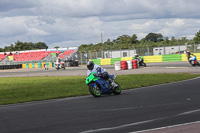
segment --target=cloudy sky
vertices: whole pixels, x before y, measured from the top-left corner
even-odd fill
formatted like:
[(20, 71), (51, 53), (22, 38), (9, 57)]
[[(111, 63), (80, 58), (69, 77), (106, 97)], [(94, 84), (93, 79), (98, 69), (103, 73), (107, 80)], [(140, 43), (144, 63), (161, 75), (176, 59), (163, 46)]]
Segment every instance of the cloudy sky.
[(56, 46), (65, 47), (78, 46), (82, 44), (88, 44), (92, 43), (95, 44), (101, 41), (101, 32), (103, 35), (103, 41), (109, 39), (113, 40), (122, 35), (131, 35), (136, 34), (139, 39), (144, 38), (149, 32), (157, 33), (161, 33), (163, 36), (171, 38), (173, 36), (177, 38), (186, 37), (191, 40), (200, 29), (200, 7), (199, 9), (200, 1), (198, 0), (0, 0), (0, 47), (2, 48), (18, 41), (27, 42), (37, 42), (41, 41), (46, 43), (51, 48)]

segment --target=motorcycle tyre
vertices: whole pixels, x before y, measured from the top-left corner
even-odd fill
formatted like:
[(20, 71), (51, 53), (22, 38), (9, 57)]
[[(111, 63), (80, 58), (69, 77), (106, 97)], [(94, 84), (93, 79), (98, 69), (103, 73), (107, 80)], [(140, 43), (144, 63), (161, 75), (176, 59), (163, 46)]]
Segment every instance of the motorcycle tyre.
[(97, 86), (99, 89), (99, 93), (96, 93), (95, 89), (94, 91), (94, 87), (91, 83), (89, 86), (89, 90), (90, 94), (94, 96), (95, 97), (101, 97), (101, 89)]
[(199, 62), (195, 63), (199, 66), (200, 66)]
[(143, 66), (146, 67), (147, 66), (146, 63), (143, 63)]
[(113, 93), (114, 95), (118, 95), (121, 94), (121, 87), (120, 86), (116, 81), (115, 84), (119, 85), (113, 89)]

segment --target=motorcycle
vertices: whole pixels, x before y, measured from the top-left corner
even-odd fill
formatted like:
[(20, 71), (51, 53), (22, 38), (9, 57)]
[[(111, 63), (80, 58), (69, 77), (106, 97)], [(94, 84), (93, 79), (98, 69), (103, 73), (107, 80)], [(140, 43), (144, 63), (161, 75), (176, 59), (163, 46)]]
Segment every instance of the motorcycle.
[(94, 72), (93, 72), (84, 80), (86, 80), (86, 84), (89, 86), (89, 90), (90, 94), (94, 96), (95, 97), (101, 97), (101, 95), (106, 94), (111, 94), (113, 93), (115, 95), (119, 95), (121, 93), (121, 89), (120, 85), (116, 82), (113, 80), (115, 80), (117, 75), (116, 74), (114, 75), (109, 75), (110, 79), (111, 79), (110, 84), (108, 80), (103, 79), (100, 77)]
[(194, 54), (193, 56), (189, 58), (189, 61), (192, 66), (198, 65), (199, 66), (200, 66), (199, 62), (197, 60), (196, 56)]
[(142, 57), (138, 57), (137, 59), (139, 64), (139, 66), (143, 66), (146, 67), (147, 66), (145, 62), (144, 64), (144, 61)]
[(65, 63), (63, 61), (59, 61), (58, 58), (55, 63), (55, 67), (57, 70), (61, 69), (65, 70)]
[(65, 68), (64, 63), (62, 63), (58, 62), (60, 63), (55, 63), (55, 67), (57, 70), (61, 69), (65, 70)]

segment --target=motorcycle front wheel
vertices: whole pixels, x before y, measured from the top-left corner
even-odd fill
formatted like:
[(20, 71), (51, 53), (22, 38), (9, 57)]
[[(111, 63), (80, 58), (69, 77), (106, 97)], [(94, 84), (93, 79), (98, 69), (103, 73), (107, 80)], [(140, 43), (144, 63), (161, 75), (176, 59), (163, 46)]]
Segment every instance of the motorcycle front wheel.
[(100, 97), (101, 95), (101, 90), (97, 85), (96, 87), (92, 84), (89, 85), (89, 90), (90, 94), (94, 96), (95, 97)]
[(116, 82), (115, 83), (116, 85), (113, 90), (113, 94), (115, 95), (119, 95), (121, 93), (121, 89), (120, 85)]

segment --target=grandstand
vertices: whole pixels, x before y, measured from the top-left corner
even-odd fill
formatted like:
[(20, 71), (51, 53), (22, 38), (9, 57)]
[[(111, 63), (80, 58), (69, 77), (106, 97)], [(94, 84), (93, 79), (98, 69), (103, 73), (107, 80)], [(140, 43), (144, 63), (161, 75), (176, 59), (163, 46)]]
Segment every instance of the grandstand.
[(25, 62), (36, 61), (34, 62), (48, 60), (50, 58), (51, 60), (55, 60), (56, 58), (60, 58), (64, 60), (68, 59), (66, 58), (67, 56), (71, 57), (76, 53), (78, 48), (77, 47), (73, 47), (71, 48), (66, 48), (48, 49), (35, 50), (23, 51), (16, 51), (6, 52), (6, 54), (3, 52), (0, 53), (0, 64), (4, 59), (4, 62)]
[(14, 62), (23, 61), (32, 61), (41, 60), (50, 55), (52, 54), (50, 53), (56, 53), (57, 55), (61, 52), (59, 51), (48, 51), (50, 52), (44, 51), (37, 51), (35, 52), (21, 52), (23, 53), (13, 55), (13, 58)]
[(5, 54), (3, 53), (1, 54), (0, 55), (0, 62), (7, 57), (7, 55), (3, 55)]
[(63, 52), (59, 57), (59, 58), (63, 59), (61, 58), (67, 57), (72, 55), (70, 54), (73, 54), (77, 51), (75, 50), (67, 50)]

